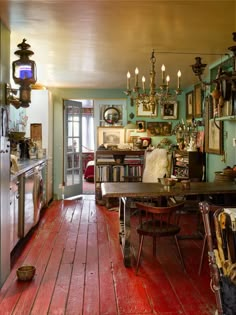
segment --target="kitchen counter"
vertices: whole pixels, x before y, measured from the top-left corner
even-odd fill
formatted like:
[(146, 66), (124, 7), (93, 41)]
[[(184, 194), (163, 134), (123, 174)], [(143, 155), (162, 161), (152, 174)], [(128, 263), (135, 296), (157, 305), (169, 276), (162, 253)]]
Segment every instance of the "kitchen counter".
[(13, 180), (20, 175), (26, 172), (32, 168), (48, 160), (46, 159), (48, 158), (44, 158), (42, 159), (32, 159), (18, 160), (17, 165), (19, 170), (13, 174), (11, 172), (11, 180)]

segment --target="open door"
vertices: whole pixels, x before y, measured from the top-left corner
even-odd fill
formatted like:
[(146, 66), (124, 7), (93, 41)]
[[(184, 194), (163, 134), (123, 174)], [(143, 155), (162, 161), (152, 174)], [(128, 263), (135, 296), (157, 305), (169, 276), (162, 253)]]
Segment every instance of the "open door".
[(82, 107), (82, 103), (77, 101), (68, 100), (64, 100), (64, 156), (64, 170), (63, 174), (64, 178), (63, 180), (64, 186), (64, 198), (74, 197), (82, 194), (82, 181), (83, 177), (82, 164), (82, 116), (81, 111)]

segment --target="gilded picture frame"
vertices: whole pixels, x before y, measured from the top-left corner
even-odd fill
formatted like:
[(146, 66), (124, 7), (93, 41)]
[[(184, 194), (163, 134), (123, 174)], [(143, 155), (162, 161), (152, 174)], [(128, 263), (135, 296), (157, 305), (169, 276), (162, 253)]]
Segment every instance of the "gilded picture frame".
[(154, 112), (153, 112), (151, 107), (150, 104), (146, 104), (141, 101), (136, 101), (136, 116), (139, 117), (146, 117), (144, 116), (151, 117), (155, 117), (157, 116), (157, 112), (158, 106), (156, 103), (155, 106)]
[(178, 105), (177, 101), (169, 101), (165, 103), (164, 103), (161, 108), (161, 118), (164, 119), (168, 120), (171, 119), (171, 120), (179, 118), (178, 117)]
[(213, 118), (211, 118), (210, 107), (210, 103), (209, 98), (206, 98), (205, 103), (205, 150), (207, 153), (216, 154), (220, 155), (223, 154), (223, 125), (222, 121), (218, 121)]
[(194, 118), (201, 118), (202, 116), (202, 95), (201, 84), (198, 84), (194, 86)]
[(172, 123), (170, 122), (147, 122), (147, 131), (149, 136), (170, 136), (172, 131)]
[(186, 93), (186, 119), (192, 119), (194, 115), (194, 103), (193, 105), (194, 99), (194, 95), (193, 91), (189, 91), (191, 92)]

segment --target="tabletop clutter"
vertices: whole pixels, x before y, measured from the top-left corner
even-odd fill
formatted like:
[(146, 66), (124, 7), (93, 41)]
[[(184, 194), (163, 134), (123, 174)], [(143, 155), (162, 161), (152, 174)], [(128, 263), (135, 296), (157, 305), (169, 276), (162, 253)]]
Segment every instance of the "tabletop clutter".
[(230, 182), (235, 181), (236, 177), (236, 165), (232, 166), (234, 167), (227, 166), (227, 167), (222, 170), (224, 171), (219, 171), (215, 172), (215, 177), (214, 181), (217, 182)]

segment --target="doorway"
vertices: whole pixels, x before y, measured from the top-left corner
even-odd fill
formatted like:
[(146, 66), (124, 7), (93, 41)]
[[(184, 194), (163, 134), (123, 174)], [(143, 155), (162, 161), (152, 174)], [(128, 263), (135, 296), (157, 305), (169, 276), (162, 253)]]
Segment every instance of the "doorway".
[[(94, 125), (95, 127), (94, 112), (94, 100), (84, 99), (78, 101), (82, 103), (82, 152), (83, 174), (83, 184), (82, 191), (83, 195), (95, 195), (94, 169), (94, 165), (89, 164), (93, 164), (94, 160), (95, 138), (95, 132)], [(85, 174), (86, 170), (88, 172)]]
[[(73, 137), (73, 139), (69, 139), (71, 143), (71, 141), (75, 138), (76, 141), (80, 140), (80, 148), (79, 152), (80, 158), (76, 160), (82, 161), (80, 166), (79, 164), (79, 173), (77, 168), (77, 174), (80, 174), (79, 178), (76, 183), (71, 183), (72, 185), (71, 191), (69, 196), (65, 193), (68, 189), (67, 185), (65, 182), (64, 193), (64, 197), (71, 197), (77, 196), (81, 194), (86, 195), (95, 195), (94, 171), (94, 167), (95, 166), (91, 167), (87, 165), (93, 163), (94, 159), (95, 136), (94, 127), (95, 124), (94, 119), (94, 101), (88, 99), (76, 100), (78, 99), (71, 101), (65, 101), (73, 104), (78, 108), (78, 103), (80, 106), (80, 118), (76, 117), (76, 122), (71, 123), (71, 120), (69, 125), (66, 124), (66, 116), (64, 116), (64, 124), (65, 128), (64, 137), (64, 143), (68, 143), (68, 128), (72, 128), (71, 124), (76, 125), (79, 121), (79, 125), (77, 126), (74, 135), (70, 131), (69, 135)], [(68, 166), (66, 163), (69, 158), (64, 154), (65, 158), (64, 165), (65, 170)], [(84, 175), (87, 170), (87, 176)], [(71, 172), (71, 167), (69, 168), (70, 172)], [(66, 148), (64, 150), (66, 153)]]

